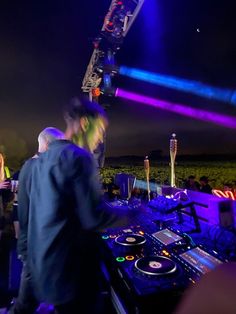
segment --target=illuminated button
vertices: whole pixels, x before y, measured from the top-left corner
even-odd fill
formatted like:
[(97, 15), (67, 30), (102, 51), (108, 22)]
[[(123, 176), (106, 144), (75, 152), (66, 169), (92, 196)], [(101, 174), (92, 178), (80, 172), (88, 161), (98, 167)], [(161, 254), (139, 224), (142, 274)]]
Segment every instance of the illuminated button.
[(109, 239), (109, 236), (108, 235), (104, 235), (103, 234), (102, 239), (107, 240), (105, 239)]
[(150, 268), (153, 268), (157, 269), (162, 267), (162, 264), (158, 262), (154, 261), (150, 261), (148, 265), (149, 265)]
[(132, 229), (123, 229), (123, 232), (126, 233), (132, 233)]
[(191, 278), (188, 278), (193, 284), (197, 283)]
[(124, 262), (125, 260), (125, 258), (123, 257), (117, 257), (116, 260), (118, 262)]
[(144, 235), (144, 232), (143, 231), (139, 231), (140, 236), (141, 235)]
[(116, 238), (118, 236), (114, 235), (110, 235), (110, 238)]
[(130, 261), (134, 260), (134, 256), (126, 256), (126, 258), (125, 256), (126, 260)]
[(170, 255), (166, 250), (162, 250), (162, 252), (165, 256), (169, 256)]

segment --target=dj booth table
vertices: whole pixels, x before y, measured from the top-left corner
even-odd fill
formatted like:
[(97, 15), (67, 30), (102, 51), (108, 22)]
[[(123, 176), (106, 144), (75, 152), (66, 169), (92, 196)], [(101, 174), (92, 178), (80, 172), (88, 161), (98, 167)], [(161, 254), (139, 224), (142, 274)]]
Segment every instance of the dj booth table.
[(107, 229), (101, 234), (103, 255), (102, 268), (104, 276), (109, 286), (113, 305), (118, 313), (146, 313), (144, 314), (155, 313), (162, 309), (161, 313), (171, 314), (183, 295), (184, 291), (194, 284), (205, 274), (221, 264), (228, 261), (228, 257), (220, 251), (216, 251), (212, 245), (204, 245), (202, 240), (211, 226), (211, 224), (206, 215), (198, 214), (198, 206), (206, 211), (210, 208), (209, 201), (210, 195), (205, 195), (205, 201), (201, 199), (185, 201), (177, 208), (165, 205), (166, 213), (154, 207), (151, 203), (132, 208), (132, 203), (128, 204), (127, 201), (118, 200), (108, 203), (114, 210), (122, 208), (127, 211), (135, 211), (133, 218), (127, 226)]
[[(125, 314), (147, 314), (158, 313), (159, 309), (164, 314), (171, 314), (186, 290), (197, 282), (200, 278), (220, 264), (231, 260), (236, 262), (236, 234), (235, 229), (236, 203), (226, 199), (222, 199), (206, 194), (188, 191), (188, 199), (180, 200), (183, 190), (173, 189), (169, 187), (163, 187), (160, 195), (148, 202), (137, 199), (128, 199), (107, 200), (106, 205), (112, 210), (124, 211), (130, 219), (126, 226), (110, 228), (101, 232), (101, 242), (102, 258), (101, 262), (102, 272), (102, 281), (104, 280), (104, 290), (110, 297), (116, 313)], [(15, 293), (19, 283), (20, 273), (17, 259), (12, 254), (10, 261), (9, 289)], [(181, 195), (178, 201), (168, 196), (177, 195)], [(114, 313), (108, 302), (109, 313)]]

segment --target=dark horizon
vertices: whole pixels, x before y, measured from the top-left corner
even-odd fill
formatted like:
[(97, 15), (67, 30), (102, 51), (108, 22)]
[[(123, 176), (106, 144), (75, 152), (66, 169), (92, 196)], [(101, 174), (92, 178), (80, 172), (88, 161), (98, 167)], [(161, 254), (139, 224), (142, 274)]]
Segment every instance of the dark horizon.
[[(196, 161), (208, 161), (212, 160), (217, 161), (235, 161), (236, 163), (236, 154), (184, 154), (182, 155), (176, 155), (176, 161), (179, 160), (179, 161), (183, 160)], [(169, 160), (171, 155), (167, 155), (153, 156), (150, 154), (148, 155), (130, 155), (110, 156), (106, 156), (106, 160), (111, 160), (109, 161), (123, 159), (123, 160), (127, 159), (134, 160), (143, 161), (147, 156), (149, 160), (157, 161), (164, 160)]]

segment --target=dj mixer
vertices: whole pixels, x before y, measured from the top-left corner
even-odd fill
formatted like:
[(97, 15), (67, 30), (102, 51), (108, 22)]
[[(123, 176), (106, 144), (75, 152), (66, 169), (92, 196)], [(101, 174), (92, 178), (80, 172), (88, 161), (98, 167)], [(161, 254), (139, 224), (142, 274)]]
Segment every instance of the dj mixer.
[(172, 313), (184, 292), (189, 286), (194, 284), (200, 277), (213, 269), (217, 266), (226, 261), (216, 253), (218, 252), (210, 251), (194, 243), (188, 235), (178, 230), (171, 227), (163, 228), (148, 216), (141, 214), (135, 219), (133, 219), (132, 223), (124, 228), (114, 228), (108, 229), (102, 233), (103, 249), (103, 271), (111, 286), (111, 290), (113, 301), (118, 313), (157, 313), (158, 309), (162, 307), (162, 313)]

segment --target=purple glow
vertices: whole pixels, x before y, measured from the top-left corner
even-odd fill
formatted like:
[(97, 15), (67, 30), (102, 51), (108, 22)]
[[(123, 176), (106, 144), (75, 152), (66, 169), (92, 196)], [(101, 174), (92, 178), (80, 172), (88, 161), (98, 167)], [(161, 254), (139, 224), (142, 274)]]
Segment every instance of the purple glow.
[(183, 105), (156, 99), (141, 95), (121, 89), (116, 89), (116, 96), (122, 98), (149, 105), (154, 107), (173, 112), (196, 119), (210, 122), (230, 128), (236, 129), (236, 118), (229, 116), (216, 113), (204, 110), (197, 109), (192, 107), (188, 107)]

